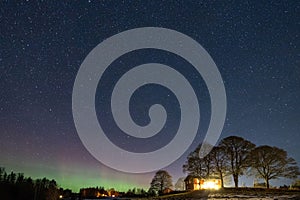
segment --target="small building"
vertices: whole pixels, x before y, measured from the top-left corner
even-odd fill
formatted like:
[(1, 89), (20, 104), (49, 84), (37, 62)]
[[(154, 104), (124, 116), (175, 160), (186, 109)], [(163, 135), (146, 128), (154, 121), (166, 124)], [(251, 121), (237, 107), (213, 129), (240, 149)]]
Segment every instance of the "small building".
[(165, 188), (163, 191), (163, 194), (168, 194), (172, 192), (173, 192), (173, 190), (169, 188)]
[(188, 175), (184, 181), (185, 182), (186, 190), (193, 190), (210, 189), (220, 189), (221, 187), (221, 180), (217, 178), (209, 178), (205, 179), (198, 176), (196, 176)]
[(199, 181), (201, 178), (202, 177), (189, 175), (184, 179), (185, 185), (186, 190), (199, 190), (200, 188), (200, 181)]

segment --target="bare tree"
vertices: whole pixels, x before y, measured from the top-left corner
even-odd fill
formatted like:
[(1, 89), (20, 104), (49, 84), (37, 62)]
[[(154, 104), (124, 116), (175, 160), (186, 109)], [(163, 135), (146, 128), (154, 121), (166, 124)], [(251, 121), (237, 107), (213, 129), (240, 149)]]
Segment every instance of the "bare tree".
[(204, 168), (205, 175), (202, 177), (206, 178), (210, 178), (210, 177), (215, 175), (215, 170), (212, 160), (211, 154), (207, 154), (202, 160), (203, 160)]
[(238, 187), (239, 177), (239, 176), (243, 175), (245, 171), (249, 166), (247, 162), (247, 158), (250, 152), (254, 147), (255, 149), (255, 145), (249, 141), (237, 136), (230, 136), (226, 138), (225, 138), (220, 142), (219, 146), (223, 148), (225, 150), (227, 157), (229, 161), (228, 166), (228, 171), (233, 177), (235, 187)]
[(227, 174), (228, 176), (227, 169), (227, 156), (225, 150), (225, 149), (226, 148), (217, 146), (213, 148), (209, 155), (210, 155), (211, 161), (212, 159), (212, 164), (214, 168), (215, 173), (217, 174), (221, 181), (221, 186), (223, 189), (224, 185), (224, 178)]
[(249, 161), (251, 165), (255, 170), (258, 177), (264, 179), (267, 188), (269, 188), (269, 181), (273, 179), (276, 179), (281, 177), (288, 178), (297, 178), (298, 175), (300, 175), (299, 169), (296, 162), (293, 158), (287, 156), (287, 152), (285, 150), (275, 147), (265, 146), (267, 145), (263, 146), (259, 146), (252, 150), (249, 156)]
[(205, 178), (210, 176), (213, 171), (212, 170), (212, 162), (209, 154), (202, 158), (200, 158), (199, 153), (200, 149), (202, 144), (201, 144), (192, 152), (191, 152), (187, 158), (187, 160), (183, 166), (183, 172), (186, 173), (186, 172), (190, 175), (195, 176), (199, 176)]
[(161, 194), (166, 189), (172, 187), (172, 178), (170, 174), (166, 171), (164, 170), (160, 170), (158, 171), (157, 171), (151, 182), (149, 191), (153, 191), (157, 192)]
[(183, 167), (183, 171), (184, 173), (188, 173), (190, 175), (196, 176), (200, 176), (202, 177), (204, 173), (204, 165), (202, 159), (200, 159), (198, 151), (199, 151), (199, 148), (196, 149), (196, 150), (192, 152), (188, 155), (187, 160), (184, 164)]

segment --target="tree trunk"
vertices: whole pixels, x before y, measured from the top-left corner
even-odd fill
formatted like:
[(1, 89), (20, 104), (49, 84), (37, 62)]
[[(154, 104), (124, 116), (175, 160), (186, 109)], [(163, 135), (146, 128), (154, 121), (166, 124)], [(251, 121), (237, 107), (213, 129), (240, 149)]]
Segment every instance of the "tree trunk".
[(269, 188), (269, 179), (267, 177), (266, 180), (265, 179), (266, 182), (266, 186), (268, 190)]
[(234, 174), (233, 177), (235, 185), (235, 188), (238, 188), (238, 175)]
[(224, 188), (224, 179), (223, 181), (224, 177), (223, 179), (223, 175), (224, 174), (220, 173), (221, 184), (221, 188)]

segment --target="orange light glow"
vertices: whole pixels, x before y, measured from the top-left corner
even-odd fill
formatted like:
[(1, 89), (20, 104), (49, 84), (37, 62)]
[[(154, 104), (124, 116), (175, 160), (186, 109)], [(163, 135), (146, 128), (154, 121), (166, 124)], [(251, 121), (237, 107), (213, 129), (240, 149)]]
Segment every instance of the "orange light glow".
[(220, 189), (220, 184), (218, 180), (207, 180), (209, 181), (204, 181), (203, 185), (200, 187), (203, 189), (213, 189), (217, 190)]

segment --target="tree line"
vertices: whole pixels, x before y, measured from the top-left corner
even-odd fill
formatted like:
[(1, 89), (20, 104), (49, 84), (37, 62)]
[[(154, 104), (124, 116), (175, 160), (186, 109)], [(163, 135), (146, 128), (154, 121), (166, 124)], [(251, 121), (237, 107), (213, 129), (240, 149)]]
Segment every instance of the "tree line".
[(3, 167), (0, 167), (0, 195), (1, 199), (12, 200), (57, 200), (59, 196), (60, 191), (57, 186), (56, 180), (50, 180), (46, 178), (33, 180), (31, 177), (25, 177), (23, 173), (15, 173), (13, 172), (7, 173)]
[(81, 188), (79, 194), (80, 199), (90, 199), (103, 197), (129, 197), (136, 198), (140, 197), (140, 198), (149, 196), (148, 195), (148, 193), (142, 188), (136, 188), (128, 189), (128, 191), (126, 192), (122, 192), (118, 191), (113, 188), (109, 189), (105, 189), (104, 187), (90, 187), (88, 188)]
[(194, 176), (205, 178), (215, 177), (221, 179), (221, 186), (224, 187), (224, 178), (228, 176), (232, 176), (235, 187), (239, 187), (239, 178), (243, 175), (252, 175), (258, 178), (263, 179), (267, 188), (270, 188), (270, 180), (284, 177), (285, 178), (296, 178), (300, 175), (299, 168), (295, 160), (287, 155), (285, 150), (275, 147), (265, 145), (261, 146), (257, 146), (251, 142), (241, 137), (235, 136), (229, 136), (220, 141), (218, 145), (213, 147), (206, 144), (211, 151), (205, 156), (201, 158), (199, 155), (202, 144), (201, 144), (192, 152), (188, 156), (186, 161), (183, 166), (183, 171), (188, 174)]
[(35, 180), (30, 177), (25, 177), (23, 173), (17, 173), (13, 172), (7, 173), (4, 167), (0, 167), (0, 199), (11, 200), (57, 200), (61, 198), (66, 199), (76, 199), (95, 198), (108, 196), (112, 196), (119, 197), (117, 196), (126, 197), (146, 197), (150, 194), (142, 188), (134, 188), (130, 189), (126, 192), (119, 192), (112, 188), (110, 189), (106, 189), (103, 187), (99, 187), (81, 188), (79, 193), (74, 193), (69, 189), (64, 189), (59, 187), (57, 183), (54, 179), (50, 180), (46, 178), (39, 179), (35, 179)]

